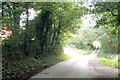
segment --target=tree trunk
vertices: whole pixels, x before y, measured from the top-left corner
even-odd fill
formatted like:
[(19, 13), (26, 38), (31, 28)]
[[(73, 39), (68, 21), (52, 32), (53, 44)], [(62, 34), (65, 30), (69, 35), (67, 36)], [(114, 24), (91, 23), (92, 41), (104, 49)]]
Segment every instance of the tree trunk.
[(29, 5), (29, 4), (27, 2), (26, 7), (26, 13), (27, 17), (26, 22), (26, 28), (27, 28), (29, 24), (29, 19), (28, 21), (29, 17), (29, 11), (28, 13)]
[(56, 33), (56, 31), (57, 31), (55, 27), (55, 23), (54, 25), (53, 34), (52, 43), (51, 41), (51, 45), (52, 47), (55, 39)]
[(57, 31), (56, 41), (57, 41), (60, 34), (61, 26), (61, 18), (59, 16), (59, 23)]
[(29, 19), (28, 21), (29, 17), (29, 12), (28, 11), (29, 7), (29, 3), (26, 3), (26, 13), (27, 17), (26, 22), (26, 27), (25, 25), (26, 29), (25, 33), (24, 36), (25, 34), (24, 39), (24, 52), (27, 57), (28, 55), (29, 52), (28, 51), (29, 44), (29, 41), (27, 33), (27, 29), (29, 25)]

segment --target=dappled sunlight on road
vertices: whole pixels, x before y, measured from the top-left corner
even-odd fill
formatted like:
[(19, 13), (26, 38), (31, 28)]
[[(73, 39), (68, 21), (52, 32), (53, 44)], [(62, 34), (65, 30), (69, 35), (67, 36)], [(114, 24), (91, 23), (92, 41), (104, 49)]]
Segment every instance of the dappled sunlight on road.
[(76, 52), (74, 49), (70, 48), (64, 48), (64, 54), (66, 54), (73, 57), (71, 58), (73, 59), (66, 60), (59, 63), (54, 66), (51, 67), (43, 71), (37, 75), (32, 77), (33, 78), (91, 78), (96, 77), (96, 71), (95, 73), (93, 69), (92, 68), (91, 70), (88, 64), (90, 59), (94, 57), (92, 57), (95, 53), (95, 52), (94, 50), (91, 54), (93, 55), (84, 55), (79, 53), (81, 52)]
[(90, 57), (89, 59), (89, 56), (78, 53), (73, 50), (75, 49), (69, 48), (64, 48), (64, 54), (65, 54), (69, 55), (73, 57), (72, 60), (75, 61), (76, 61), (85, 67), (84, 65), (87, 65), (89, 61)]
[[(89, 60), (96, 57), (96, 55), (95, 54), (100, 50), (96, 49), (91, 53), (92, 54), (86, 55), (80, 54), (79, 52), (77, 53), (74, 49), (70, 48), (64, 48), (64, 53), (73, 57), (72, 59), (66, 60), (59, 63), (49, 68), (48, 68), (40, 73), (32, 77), (33, 78), (93, 78), (102, 77), (100, 78), (106, 77), (110, 78), (118, 72), (118, 70), (112, 69), (111, 71), (111, 68), (101, 65), (95, 64), (90, 63)], [(111, 77), (111, 74), (109, 77), (109, 73), (113, 73)], [(115, 70), (115, 72), (112, 71)]]
[(70, 56), (74, 57), (74, 53), (73, 49), (69, 48), (64, 48), (64, 54), (70, 55)]

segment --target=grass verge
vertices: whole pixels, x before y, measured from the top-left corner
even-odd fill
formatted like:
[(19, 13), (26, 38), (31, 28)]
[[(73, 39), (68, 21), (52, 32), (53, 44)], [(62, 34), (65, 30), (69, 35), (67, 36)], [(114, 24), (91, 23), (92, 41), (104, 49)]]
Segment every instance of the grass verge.
[(107, 66), (116, 68), (120, 69), (120, 65), (119, 67), (118, 62), (113, 60), (114, 59), (104, 58), (95, 58), (91, 60), (100, 60), (100, 62), (99, 63)]
[(81, 50), (75, 49), (74, 52), (79, 53), (85, 55), (91, 54), (90, 53), (94, 50)]
[(68, 55), (64, 54), (60, 54), (58, 55), (51, 55), (46, 57), (42, 57), (42, 56), (37, 59), (36, 59), (32, 57), (31, 57), (27, 58), (29, 57), (22, 59), (24, 60), (15, 61), (11, 62), (13, 63), (11, 64), (7, 67), (4, 65), (7, 64), (3, 62), (2, 73), (3, 79), (14, 78), (18, 78), (29, 72), (35, 70), (38, 66), (40, 69), (40, 67), (49, 65), (57, 63), (64, 60), (71, 59), (72, 57)]

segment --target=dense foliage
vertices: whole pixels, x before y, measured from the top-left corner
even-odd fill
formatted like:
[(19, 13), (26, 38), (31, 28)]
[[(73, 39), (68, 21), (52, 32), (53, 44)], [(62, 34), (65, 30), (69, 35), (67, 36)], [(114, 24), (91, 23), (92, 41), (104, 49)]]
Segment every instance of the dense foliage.
[[(6, 25), (10, 31), (11, 29), (12, 33), (11, 36), (6, 37), (2, 42), (3, 62), (3, 78), (13, 77), (17, 77), (18, 73), (16, 74), (14, 74), (14, 70), (10, 67), (17, 69), (18, 70), (21, 68), (15, 68), (14, 65), (24, 65), (23, 63), (17, 64), (20, 61), (31, 58), (31, 60), (34, 59), (38, 59), (42, 60), (43, 58), (53, 54), (55, 55), (63, 53), (63, 47), (62, 47), (66, 39), (69, 38), (70, 33), (74, 33), (80, 26), (75, 25), (81, 22), (79, 19), (85, 12), (84, 9), (86, 9), (77, 5), (82, 5), (82, 3), (69, 3), (63, 2), (65, 3), (58, 2), (60, 3), (55, 2), (49, 3), (50, 2), (32, 3), (33, 2), (29, 3), (11, 2), (9, 3), (3, 2), (2, 5), (2, 12), (3, 24), (7, 24)], [(33, 9), (37, 14), (37, 16), (32, 20), (29, 19), (30, 11), (28, 10)], [(26, 25), (20, 26), (20, 20), (22, 20), (22, 22)], [(21, 17), (22, 13), (26, 15), (26, 17), (22, 18)], [(17, 59), (17, 63), (12, 61), (16, 61)], [(38, 62), (36, 66), (39, 64)], [(13, 70), (12, 72), (9, 70)]]
[(119, 12), (118, 10), (120, 9), (120, 5), (119, 2), (104, 2), (100, 3), (98, 1), (95, 5), (94, 4), (95, 8), (93, 11), (95, 10), (97, 15), (99, 16), (99, 18), (96, 22), (96, 26), (94, 27), (99, 27), (104, 26), (105, 29), (106, 27), (106, 34), (107, 32), (106, 38), (102, 39), (101, 41), (102, 41), (104, 45), (108, 45), (103, 48), (108, 50), (106, 51), (109, 53), (119, 53), (120, 51), (119, 52), (119, 47), (118, 47), (120, 43), (119, 42), (118, 38), (119, 34), (118, 31), (119, 33), (119, 27), (120, 29), (119, 24)]
[[(81, 27), (77, 34), (77, 36), (76, 34), (71, 42), (73, 45), (74, 43), (76, 47), (81, 49), (85, 49), (89, 48), (88, 49), (92, 48), (93, 42), (93, 41), (97, 40), (101, 42), (101, 47), (103, 48), (101, 48), (103, 52), (103, 54), (106, 53), (119, 53), (119, 49), (118, 48), (119, 44), (118, 40), (119, 32), (118, 34), (119, 26), (119, 18), (118, 9), (120, 8), (119, 6), (119, 2), (92, 2), (92, 5), (88, 5), (92, 8), (90, 8), (90, 13), (88, 14), (92, 15), (91, 20), (96, 21), (96, 24), (92, 26), (87, 26), (87, 27), (85, 26)], [(89, 23), (94, 23), (92, 22), (91, 22)]]
[[(3, 78), (19, 77), (19, 74), (21, 74), (26, 71), (23, 69), (30, 70), (34, 67), (38, 66), (40, 64), (48, 63), (54, 61), (53, 59), (55, 59), (55, 61), (59, 61), (63, 59), (59, 57), (62, 52), (63, 54), (63, 48), (66, 44), (66, 43), (70, 46), (72, 46), (78, 49), (93, 49), (93, 41), (97, 40), (101, 42), (101, 54), (99, 55), (103, 56), (103, 54), (118, 53), (120, 52), (118, 48), (118, 46), (120, 43), (118, 40), (119, 31), (119, 18), (118, 9), (120, 9), (120, 6), (118, 2), (114, 3), (110, 2), (103, 3), (105, 2), (93, 2), (92, 6), (95, 7), (92, 9), (84, 7), (82, 2), (73, 3), (71, 2), (36, 2), (38, 3), (32, 2), (3, 2), (2, 5), (2, 24), (3, 24), (2, 28), (7, 27), (10, 32), (11, 30), (12, 34), (11, 35), (4, 38), (2, 42), (2, 49), (3, 57), (2, 55), (3, 69)], [(93, 18), (95, 18), (96, 24), (95, 26), (86, 26), (88, 27), (83, 26), (81, 27), (82, 20), (81, 17), (83, 17), (87, 14), (87, 15), (94, 14)], [(30, 19), (30, 13), (31, 15), (34, 11), (36, 13), (33, 15), (34, 19)], [(22, 25), (20, 25), (21, 23), (22, 21)], [(105, 62), (104, 60), (103, 58), (103, 62)], [(33, 12), (31, 10), (32, 8)], [(116, 62), (115, 65), (116, 67)]]

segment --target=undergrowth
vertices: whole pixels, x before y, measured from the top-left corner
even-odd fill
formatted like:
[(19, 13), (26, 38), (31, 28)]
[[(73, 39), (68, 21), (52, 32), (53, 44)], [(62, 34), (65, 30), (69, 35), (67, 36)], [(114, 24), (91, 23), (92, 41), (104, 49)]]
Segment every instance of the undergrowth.
[(116, 68), (120, 69), (120, 66), (118, 65), (120, 62), (120, 61), (117, 56), (118, 55), (110, 54), (107, 56), (108, 55), (104, 56), (106, 55), (102, 56), (98, 57), (100, 58), (95, 58), (91, 60), (100, 60), (100, 62), (99, 63), (107, 66)]
[(71, 56), (64, 54), (61, 54), (57, 55), (53, 55), (46, 57), (39, 57), (38, 59), (32, 58), (34, 57), (25, 58), (22, 60), (17, 61), (17, 60), (12, 62), (9, 66), (9, 67), (4, 66), (7, 64), (4, 62), (3, 61), (2, 74), (3, 78), (18, 78), (22, 75), (24, 75), (24, 73), (28, 72), (35, 69), (37, 66), (47, 65), (50, 64), (54, 64), (63, 60), (66, 60), (72, 58)]

